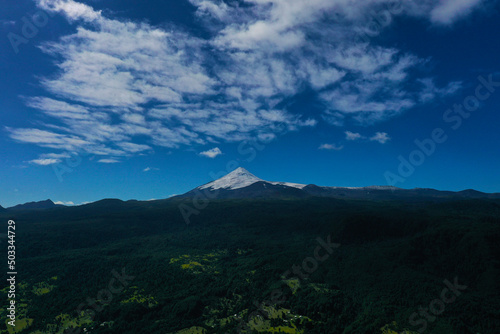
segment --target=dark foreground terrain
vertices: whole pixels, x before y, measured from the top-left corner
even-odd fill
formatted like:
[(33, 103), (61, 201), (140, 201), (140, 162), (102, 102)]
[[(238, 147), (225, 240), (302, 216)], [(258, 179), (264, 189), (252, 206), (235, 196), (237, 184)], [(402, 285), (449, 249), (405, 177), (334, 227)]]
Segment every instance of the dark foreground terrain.
[[(17, 279), (16, 296), (16, 332), (25, 333), (373, 333), (465, 333), (500, 334), (500, 200), (476, 199), (441, 201), (372, 201), (325, 198), (307, 198), (290, 200), (216, 200), (191, 217), (187, 225), (179, 210), (179, 204), (192, 205), (192, 199), (176, 199), (148, 202), (105, 200), (84, 206), (0, 212), (3, 229), (6, 234), (8, 218), (16, 222)], [(4, 324), (8, 319), (4, 306), (0, 313)], [(1, 291), (6, 305), (8, 286)], [(7, 240), (4, 235), (1, 248), (7, 249)], [(4, 327), (0, 327), (0, 333), (7, 333)]]

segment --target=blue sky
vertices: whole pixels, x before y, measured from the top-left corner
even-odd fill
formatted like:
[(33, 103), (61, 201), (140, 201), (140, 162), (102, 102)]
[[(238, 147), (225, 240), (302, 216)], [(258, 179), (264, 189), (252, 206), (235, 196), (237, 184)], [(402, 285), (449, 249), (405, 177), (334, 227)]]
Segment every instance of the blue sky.
[(76, 204), (107, 198), (134, 199), (158, 199), (185, 192), (241, 165), (262, 179), (333, 186), (393, 185), (404, 188), (425, 187), (450, 190), (476, 189), (487, 192), (500, 192), (500, 108), (500, 18), (498, 2), (477, 0), (368, 1), (356, 0), (232, 0), (121, 1), (22, 0), (6, 4), (0, 15), (0, 157), (0, 205), (6, 207), (25, 202), (45, 199)]

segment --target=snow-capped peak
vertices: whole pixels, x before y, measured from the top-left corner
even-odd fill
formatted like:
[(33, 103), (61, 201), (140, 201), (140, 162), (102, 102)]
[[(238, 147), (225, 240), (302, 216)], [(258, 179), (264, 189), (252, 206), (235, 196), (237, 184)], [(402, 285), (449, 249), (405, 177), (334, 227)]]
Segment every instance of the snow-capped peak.
[(263, 180), (250, 173), (245, 169), (240, 167), (223, 177), (199, 187), (199, 189), (204, 189), (209, 188), (214, 189), (228, 189), (232, 190), (246, 187), (252, 184)]

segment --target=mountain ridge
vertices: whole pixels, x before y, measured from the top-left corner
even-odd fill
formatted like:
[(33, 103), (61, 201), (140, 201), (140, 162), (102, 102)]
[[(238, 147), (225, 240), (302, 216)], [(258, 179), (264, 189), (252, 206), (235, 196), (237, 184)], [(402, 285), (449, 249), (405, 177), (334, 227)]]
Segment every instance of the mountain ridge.
[(52, 200), (48, 199), (46, 200), (29, 202), (21, 204), (16, 205), (11, 207), (8, 207), (7, 210), (13, 210), (11, 211), (20, 210), (29, 210), (42, 209), (46, 209), (60, 207), (64, 207), (64, 205), (59, 204), (55, 204)]
[(247, 198), (286, 198), (325, 197), (359, 199), (386, 200), (428, 198), (436, 199), (447, 198), (490, 198), (495, 199), (500, 198), (500, 193), (484, 193), (476, 190), (470, 189), (459, 191), (445, 191), (428, 188), (423, 188), (405, 189), (392, 186), (380, 185), (375, 185), (363, 187), (350, 187), (320, 186), (313, 184), (300, 184), (296, 183), (267, 181), (260, 178), (251, 173), (243, 167), (239, 167), (226, 175), (220, 178), (197, 187), (181, 195), (175, 196), (177, 198), (186, 198), (199, 196), (200, 192), (210, 199), (228, 199), (232, 198), (236, 199)]
[[(153, 201), (167, 201), (173, 199), (194, 198), (200, 195), (210, 199), (279, 199), (317, 197), (327, 197), (343, 199), (388, 200), (411, 200), (482, 199), (500, 199), (500, 193), (487, 193), (472, 189), (457, 191), (438, 190), (431, 188), (419, 188), (407, 189), (384, 185), (376, 185), (361, 187), (320, 186), (313, 184), (303, 184), (288, 182), (265, 181), (251, 173), (243, 167), (239, 167), (222, 177), (199, 186), (183, 194)], [(63, 208), (68, 206), (55, 203), (49, 199), (42, 201), (25, 203), (6, 208), (0, 207), (0, 212), (11, 211), (57, 208)], [(150, 201), (113, 199), (110, 198), (74, 206), (79, 207), (95, 204), (97, 206), (115, 206), (123, 205), (128, 202), (148, 202)]]

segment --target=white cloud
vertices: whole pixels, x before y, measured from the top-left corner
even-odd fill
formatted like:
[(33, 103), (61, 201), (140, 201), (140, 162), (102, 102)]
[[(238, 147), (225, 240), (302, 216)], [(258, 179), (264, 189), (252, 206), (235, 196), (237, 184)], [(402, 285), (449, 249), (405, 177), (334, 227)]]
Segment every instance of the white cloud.
[(225, 18), (228, 12), (228, 7), (222, 0), (217, 3), (213, 2), (209, 0), (190, 0), (190, 2), (198, 8), (196, 14), (201, 17), (205, 17), (207, 16), (216, 18), (220, 20), (221, 19)]
[(34, 159), (28, 162), (30, 163), (40, 165), (44, 165), (42, 166), (56, 164), (62, 162), (62, 159), (66, 158), (70, 158), (71, 155), (67, 153), (46, 153), (48, 154), (43, 154), (39, 155), (38, 159)]
[(211, 149), (200, 153), (200, 155), (207, 157), (212, 159), (222, 154), (222, 151), (217, 147)]
[(85, 140), (75, 136), (64, 134), (60, 134), (49, 131), (26, 128), (16, 128), (18, 129), (7, 128), (12, 139), (20, 142), (36, 144), (43, 147), (46, 147), (68, 151), (74, 151), (78, 147), (88, 144)]
[(332, 150), (339, 151), (343, 149), (344, 148), (343, 146), (339, 146), (334, 144), (323, 144), (317, 149), (324, 150)]
[(382, 144), (385, 144), (388, 140), (389, 142), (390, 138), (387, 133), (383, 132), (377, 132), (375, 135), (370, 138), (370, 141), (376, 141)]
[(422, 90), (419, 94), (419, 100), (424, 103), (426, 103), (435, 99), (438, 97), (442, 97), (454, 94), (462, 88), (462, 82), (450, 82), (447, 86), (442, 88), (438, 88), (432, 78), (424, 78), (419, 80), (418, 80), (424, 88)]
[(356, 133), (349, 131), (345, 131), (346, 139), (352, 141), (359, 140), (357, 139), (362, 139), (363, 137), (360, 133)]
[[(196, 8), (196, 14), (209, 35), (205, 40), (172, 25), (168, 29), (143, 22), (109, 18), (89, 5), (72, 0), (36, 0), (39, 7), (47, 11), (62, 14), (76, 28), (74, 33), (39, 47), (54, 60), (58, 70), (40, 81), (47, 95), (26, 98), (27, 105), (40, 111), (45, 116), (38, 128), (8, 129), (13, 140), (72, 153), (85, 152), (108, 157), (112, 160), (153, 151), (154, 146), (173, 148), (226, 141), (232, 142), (255, 138), (274, 138), (284, 133), (314, 126), (322, 119), (334, 125), (341, 125), (351, 121), (367, 125), (382, 121), (402, 113), (420, 103), (429, 103), (442, 96), (452, 94), (460, 88), (460, 82), (438, 87), (433, 80), (420, 75), (417, 68), (425, 61), (396, 47), (380, 46), (373, 40), (366, 41), (361, 38), (374, 14), (383, 11), (393, 0), (364, 1), (360, 0), (243, 0), (242, 6), (219, 0), (189, 0)], [(446, 24), (457, 21), (482, 4), (480, 0), (466, 0), (461, 2), (429, 0), (403, 2), (401, 12), (392, 15), (407, 15), (426, 19), (432, 24)], [(288, 107), (293, 98), (308, 89), (313, 89), (324, 107), (314, 115), (305, 116)]]
[(91, 22), (97, 20), (101, 18), (101, 11), (96, 11), (91, 7), (82, 3), (76, 2), (72, 0), (38, 0), (38, 4), (40, 8), (50, 11), (58, 12), (63, 14), (70, 20), (76, 20), (81, 19), (85, 21)]
[[(285, 63), (274, 60), (263, 66), (254, 78), (246, 77), (243, 82), (234, 81), (229, 70), (221, 71), (219, 75), (207, 74), (212, 70), (203, 63), (210, 57), (203, 48), (209, 43), (175, 29), (167, 31), (147, 24), (109, 19), (85, 4), (81, 6), (73, 0), (38, 0), (39, 6), (47, 10), (63, 14), (76, 24), (78, 20), (92, 21), (93, 25), (81, 25), (74, 34), (63, 37), (60, 42), (47, 43), (41, 46), (41, 50), (61, 60), (57, 64), (59, 71), (41, 82), (48, 92), (58, 96), (57, 100), (51, 97), (39, 97), (27, 98), (27, 105), (39, 110), (65, 126), (56, 128), (51, 124), (47, 124), (48, 129), (23, 129), (34, 137), (41, 137), (43, 131), (48, 132), (57, 139), (57, 144), (32, 139), (20, 134), (20, 129), (13, 130), (11, 136), (18, 141), (35, 143), (55, 149), (57, 145), (69, 151), (116, 156), (131, 155), (153, 150), (149, 144), (173, 148), (183, 145), (203, 144), (215, 140), (237, 141), (263, 135), (272, 136), (279, 125), (290, 131), (315, 125), (315, 119), (305, 119), (282, 110), (273, 110), (268, 102), (258, 100), (262, 94), (266, 96), (276, 95), (289, 86), (293, 77), (285, 69)], [(229, 93), (233, 83), (237, 86), (249, 86), (248, 93), (237, 98)], [(248, 73), (253, 73), (253, 69), (236, 56), (229, 61), (228, 68), (242, 65)], [(80, 144), (66, 145), (62, 144), (69, 136), (73, 141), (81, 140)], [(145, 137), (148, 143), (136, 144), (137, 136)], [(271, 77), (266, 73), (269, 68), (275, 69)], [(214, 7), (207, 3), (198, 3), (205, 8)], [(254, 57), (255, 66), (260, 64), (260, 58)], [(216, 97), (222, 100), (217, 103), (209, 102)], [(227, 90), (229, 95), (222, 94)]]
[(39, 109), (47, 115), (59, 118), (75, 120), (86, 120), (90, 119), (90, 114), (88, 110), (81, 105), (71, 104), (61, 101), (55, 100), (50, 98), (42, 97), (34, 97), (27, 100), (27, 105), (33, 108)]
[(44, 166), (49, 165), (60, 163), (62, 161), (59, 159), (47, 158), (45, 159), (35, 159), (30, 161), (30, 163)]
[(143, 169), (143, 172), (155, 171), (159, 170), (159, 168), (149, 167), (147, 167)]
[(116, 159), (110, 158), (105, 158), (107, 159), (102, 159), (98, 160), (99, 163), (112, 164), (116, 163), (120, 163), (121, 161)]
[(453, 23), (457, 20), (471, 13), (480, 4), (484, 2), (483, 0), (440, 0), (437, 6), (433, 8), (430, 14), (431, 20), (432, 22), (445, 25), (449, 25)]
[(53, 203), (57, 205), (73, 206), (75, 205), (74, 202), (70, 201), (65, 201), (67, 202), (61, 201), (57, 201)]
[(125, 142), (124, 142), (116, 144), (119, 146), (124, 150), (128, 152), (135, 153), (136, 153), (153, 149), (150, 146), (146, 145), (137, 144)]

